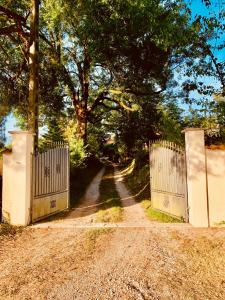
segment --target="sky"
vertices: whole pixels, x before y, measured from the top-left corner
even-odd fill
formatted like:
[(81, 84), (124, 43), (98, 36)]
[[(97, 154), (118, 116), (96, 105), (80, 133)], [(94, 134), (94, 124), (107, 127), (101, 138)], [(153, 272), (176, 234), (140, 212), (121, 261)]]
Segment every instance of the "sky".
[[(209, 12), (209, 11), (206, 7), (202, 2), (202, 0), (185, 0), (186, 3), (190, 4), (193, 18), (197, 15), (207, 16)], [(19, 129), (16, 124), (16, 120), (11, 113), (7, 118), (6, 123), (6, 133), (7, 143), (10, 143), (10, 136), (7, 131), (14, 130), (19, 130)], [(225, 0), (211, 0), (213, 9), (213, 10), (210, 11), (218, 15), (219, 11), (220, 11), (222, 6), (224, 5), (225, 7)], [(222, 50), (220, 53), (216, 52), (214, 53), (217, 57), (219, 60), (224, 61), (225, 59), (225, 53), (222, 53)], [(219, 83), (215, 81), (215, 85), (219, 85)], [(215, 41), (215, 45), (218, 42), (213, 40), (213, 44)], [(205, 81), (209, 80), (206, 77)], [(196, 93), (194, 96), (197, 97)], [(225, 38), (225, 33), (224, 35), (224, 40)]]
[[(203, 16), (209, 16), (209, 12), (212, 16), (216, 16), (219, 20), (219, 12), (220, 14), (222, 7), (224, 10), (225, 4), (225, 0), (211, 0), (211, 5), (210, 9), (206, 7), (202, 0), (185, 0), (185, 2), (189, 4), (191, 8), (193, 20), (196, 16), (200, 15)], [(212, 85), (216, 88), (220, 90), (221, 89), (221, 85), (218, 79), (216, 78), (204, 77), (200, 79), (207, 85)], [(214, 50), (213, 54), (217, 57), (218, 61), (224, 62), (225, 60), (225, 51), (218, 51)], [(211, 41), (211, 45), (215, 47), (219, 44), (221, 40), (225, 41), (225, 33), (224, 33), (220, 40), (216, 40), (216, 39)], [(196, 99), (197, 100), (203, 97), (200, 95), (196, 92), (192, 92), (190, 95), (191, 97)], [(196, 109), (197, 107), (194, 103), (191, 107)], [(188, 106), (183, 104), (185, 110), (189, 107)], [(208, 99), (213, 100), (212, 97), (207, 97)]]
[[(209, 12), (209, 10), (202, 2), (202, 0), (187, 0), (184, 2), (191, 3), (192, 16), (195, 17), (196, 15), (207, 16), (208, 16)], [(212, 5), (210, 9), (210, 11), (212, 14), (216, 14), (217, 17), (219, 17), (219, 13), (223, 7), (224, 10), (225, 6), (225, 0), (211, 0)], [(216, 55), (219, 60), (224, 61), (225, 59), (225, 53), (217, 51), (217, 52), (213, 53)], [(219, 42), (217, 41), (213, 41), (214, 45), (215, 45)], [(225, 32), (222, 38), (225, 39)]]

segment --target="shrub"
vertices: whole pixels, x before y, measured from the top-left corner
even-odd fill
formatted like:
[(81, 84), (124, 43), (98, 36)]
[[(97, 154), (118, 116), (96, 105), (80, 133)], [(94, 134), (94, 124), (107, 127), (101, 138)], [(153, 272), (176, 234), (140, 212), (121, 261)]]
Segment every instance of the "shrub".
[(75, 121), (74, 120), (70, 120), (66, 125), (63, 134), (65, 141), (68, 142), (70, 149), (70, 155), (71, 165), (74, 167), (81, 167), (85, 165), (85, 160), (87, 156), (86, 149), (84, 145), (83, 140), (76, 137), (77, 125)]

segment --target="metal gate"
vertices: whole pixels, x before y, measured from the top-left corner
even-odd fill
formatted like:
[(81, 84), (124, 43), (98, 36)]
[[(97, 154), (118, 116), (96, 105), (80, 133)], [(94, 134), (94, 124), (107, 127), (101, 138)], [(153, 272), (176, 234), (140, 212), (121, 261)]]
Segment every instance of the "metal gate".
[(186, 178), (186, 165), (185, 152), (183, 148), (179, 146), (172, 142), (160, 140), (161, 141), (151, 141), (149, 145), (150, 155), (150, 177), (151, 195), (151, 199), (152, 207), (156, 209), (171, 215), (182, 219), (188, 221), (187, 187)]
[(31, 218), (33, 222), (37, 221), (46, 217), (64, 210), (69, 207), (69, 174), (70, 170), (69, 166), (70, 162), (69, 155), (69, 148), (67, 144), (61, 142), (57, 142), (47, 146), (44, 150), (35, 152), (33, 155), (33, 161), (32, 165), (33, 169), (32, 176), (32, 184), (33, 182), (32, 191), (33, 196), (32, 199), (32, 214)]

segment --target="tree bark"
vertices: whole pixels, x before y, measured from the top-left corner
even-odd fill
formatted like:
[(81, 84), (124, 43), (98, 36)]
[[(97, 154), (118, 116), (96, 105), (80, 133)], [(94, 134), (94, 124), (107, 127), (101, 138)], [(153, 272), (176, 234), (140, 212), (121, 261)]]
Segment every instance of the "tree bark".
[(76, 109), (77, 127), (77, 136), (81, 139), (83, 140), (85, 146), (87, 143), (87, 112), (85, 108), (80, 106)]
[(79, 92), (77, 93), (75, 88), (71, 94), (72, 102), (74, 107), (75, 113), (75, 118), (77, 122), (77, 126), (76, 135), (77, 137), (83, 140), (85, 146), (87, 143), (87, 114), (88, 114), (87, 110), (80, 100), (79, 97)]
[(88, 110), (89, 89), (90, 71), (90, 59), (88, 54), (87, 49), (85, 49), (84, 54), (84, 59), (83, 64), (79, 63), (77, 63), (79, 75), (79, 79), (81, 88), (81, 96), (79, 100), (79, 94), (78, 92), (77, 99), (77, 103), (75, 107), (77, 122), (77, 136), (83, 140), (85, 146), (87, 143), (87, 132)]
[(35, 148), (38, 146), (38, 92), (39, 88), (38, 67), (39, 42), (38, 36), (39, 30), (39, 0), (32, 0), (31, 23), (30, 36), (30, 40), (29, 63), (29, 92), (28, 115), (28, 130), (35, 134), (34, 144)]

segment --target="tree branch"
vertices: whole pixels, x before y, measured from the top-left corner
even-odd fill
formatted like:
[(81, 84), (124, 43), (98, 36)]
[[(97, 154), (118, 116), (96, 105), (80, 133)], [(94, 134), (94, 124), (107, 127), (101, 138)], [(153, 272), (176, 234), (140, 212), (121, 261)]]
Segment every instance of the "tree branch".
[(19, 30), (17, 26), (18, 25), (11, 25), (6, 27), (0, 28), (0, 36), (3, 35), (10, 35), (11, 33), (18, 32)]
[(166, 88), (162, 89), (158, 91), (145, 92), (134, 90), (129, 88), (122, 91), (124, 93), (132, 94), (136, 96), (147, 96), (154, 95), (158, 95), (164, 91), (165, 91)]
[(220, 69), (220, 65), (217, 62), (217, 60), (214, 55), (210, 48), (210, 46), (206, 43), (207, 42), (203, 40), (200, 44), (201, 46), (211, 58), (214, 65), (216, 69), (217, 74), (221, 83), (223, 90), (223, 94), (225, 94), (225, 80), (223, 71)]
[(107, 98), (108, 92), (103, 91), (105, 92), (100, 93), (95, 100), (93, 104), (89, 110), (88, 113), (91, 113), (99, 104), (106, 96)]
[(118, 107), (109, 106), (104, 103), (105, 102), (100, 102), (99, 105), (105, 107), (106, 109), (119, 111), (121, 108), (117, 106)]
[(214, 55), (210, 49), (208, 49), (209, 51), (209, 55), (211, 58), (214, 65), (216, 69), (217, 74), (220, 80), (223, 90), (223, 95), (225, 92), (225, 80), (223, 72), (220, 68), (219, 64), (218, 64), (216, 59)]
[(0, 6), (0, 12), (8, 17), (9, 19), (13, 19), (13, 20), (21, 22), (26, 23), (26, 18), (25, 18), (22, 16), (16, 13), (11, 10), (6, 8), (1, 5)]

